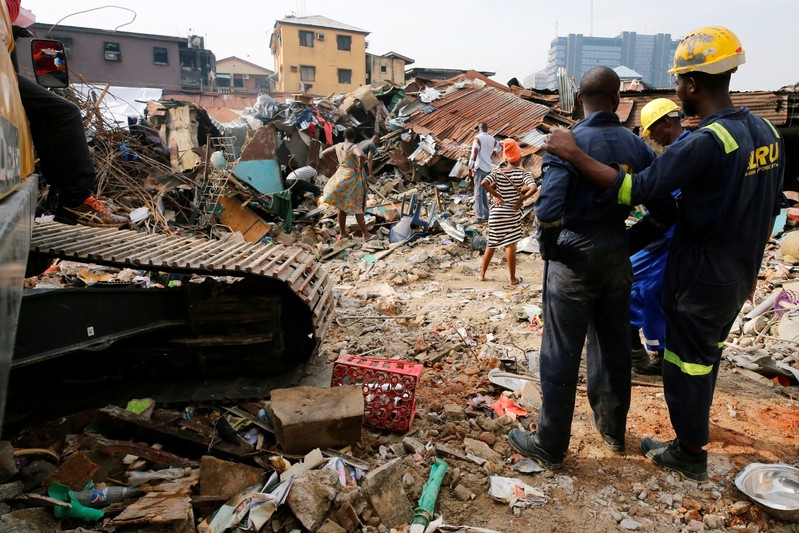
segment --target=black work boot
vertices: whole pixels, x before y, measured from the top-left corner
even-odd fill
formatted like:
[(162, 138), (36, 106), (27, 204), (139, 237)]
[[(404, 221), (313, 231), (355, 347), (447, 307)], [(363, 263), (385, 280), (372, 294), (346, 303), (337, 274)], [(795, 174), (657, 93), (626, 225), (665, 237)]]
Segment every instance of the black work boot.
[(641, 451), (658, 465), (678, 473), (683, 477), (702, 483), (708, 481), (707, 466), (707, 452), (703, 450), (700, 454), (691, 454), (681, 447), (678, 438), (668, 442), (663, 442), (648, 438), (643, 438), (640, 444)]
[(651, 359), (648, 364), (642, 367), (638, 367), (634, 366), (633, 368), (636, 373), (643, 375), (662, 375), (663, 353), (662, 351), (658, 351), (656, 356)]
[(607, 450), (613, 453), (618, 454), (624, 453), (625, 449), (625, 441), (624, 436), (619, 437), (610, 435), (602, 432), (598, 427), (596, 420), (596, 414), (593, 412), (591, 419), (592, 427), (598, 432), (602, 439), (604, 445)]
[(543, 449), (537, 444), (534, 432), (526, 432), (518, 428), (514, 428), (509, 432), (508, 437), (511, 446), (524, 456), (534, 459), (539, 465), (548, 470), (557, 470), (563, 467), (562, 457), (559, 458)]

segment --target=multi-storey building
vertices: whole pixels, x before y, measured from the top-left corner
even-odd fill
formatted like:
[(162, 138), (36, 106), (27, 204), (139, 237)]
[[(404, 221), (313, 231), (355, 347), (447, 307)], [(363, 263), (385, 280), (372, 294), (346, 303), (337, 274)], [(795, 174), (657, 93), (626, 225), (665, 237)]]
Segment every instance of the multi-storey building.
[(321, 16), (311, 16), (299, 17), (290, 16), (275, 22), (270, 41), (276, 75), (276, 90), (280, 92), (306, 92), (319, 95), (350, 92), (366, 83), (366, 37), (370, 32)]
[(247, 93), (261, 93), (271, 92), (274, 88), (274, 71), (234, 56), (216, 60), (216, 84), (218, 92)]
[[(208, 89), (213, 82), (213, 73), (215, 66), (215, 58), (212, 52), (204, 48), (204, 40), (201, 36), (177, 37), (59, 25), (53, 29), (51, 24), (35, 23), (28, 28), (39, 38), (50, 38), (60, 40), (65, 46), (68, 64), (74, 83), (83, 79), (90, 83), (107, 83), (113, 86), (161, 88), (167, 90), (199, 91)], [(30, 61), (26, 54), (18, 54), (22, 74), (32, 75)], [(19, 49), (28, 49), (25, 45)]]
[(546, 87), (554, 90), (557, 86), (557, 68), (562, 66), (578, 85), (584, 74), (589, 70), (597, 66), (605, 66), (613, 68), (623, 65), (641, 74), (645, 83), (660, 88), (670, 87), (672, 82), (668, 73), (678, 41), (671, 38), (670, 34), (645, 35), (626, 31), (615, 37), (593, 37), (580, 34), (570, 34), (566, 37), (557, 37), (551, 42), (546, 69), (547, 79)]

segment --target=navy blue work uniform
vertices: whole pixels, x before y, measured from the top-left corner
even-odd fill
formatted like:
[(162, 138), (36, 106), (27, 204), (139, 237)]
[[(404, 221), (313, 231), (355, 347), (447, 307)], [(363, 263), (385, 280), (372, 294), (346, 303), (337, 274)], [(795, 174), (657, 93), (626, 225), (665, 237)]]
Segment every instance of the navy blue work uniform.
[(709, 439), (709, 416), (723, 345), (737, 314), (753, 288), (782, 195), (784, 164), (783, 140), (772, 124), (743, 108), (721, 110), (705, 118), (694, 133), (669, 149), (646, 170), (636, 175), (621, 170), (616, 182), (608, 191), (620, 204), (635, 205), (679, 188), (682, 192), (679, 215), (666, 270), (663, 295), (666, 314), (666, 346), (663, 369), (664, 390), (672, 424), (681, 443), (691, 447), (705, 446)]
[[(630, 208), (600, 200), (604, 192), (584, 180), (568, 162), (548, 154), (544, 157), (541, 193), (535, 208), (539, 226), (537, 237), (545, 260), (543, 301), (544, 307), (544, 330), (540, 355), (540, 372), (543, 399), (535, 436), (538, 445), (560, 459), (568, 450), (582, 350), (588, 333), (587, 354), (588, 396), (598, 428), (602, 433), (623, 438), (630, 401), (631, 359), (628, 333), (632, 274), (625, 225)], [(578, 146), (597, 160), (605, 162), (621, 162), (629, 169), (639, 171), (649, 166), (655, 159), (655, 153), (621, 123), (615, 113), (596, 112), (577, 124), (573, 131)]]

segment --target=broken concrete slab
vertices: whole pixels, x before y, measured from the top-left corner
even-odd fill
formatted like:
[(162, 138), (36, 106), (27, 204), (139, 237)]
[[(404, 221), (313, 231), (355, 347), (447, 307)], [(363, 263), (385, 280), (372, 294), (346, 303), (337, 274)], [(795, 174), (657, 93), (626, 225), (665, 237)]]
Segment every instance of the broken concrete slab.
[(71, 455), (53, 472), (45, 479), (45, 485), (48, 486), (53, 482), (57, 482), (67, 486), (76, 491), (82, 490), (87, 483), (91, 480), (99, 468), (98, 464), (91, 460), (88, 452), (76, 452)]
[(347, 533), (347, 530), (341, 526), (337, 523), (331, 520), (327, 520), (317, 531), (317, 533)]
[(51, 533), (59, 530), (59, 521), (54, 517), (51, 509), (41, 508), (32, 508), (19, 510), (0, 516), (0, 530), (6, 533)]
[(4, 501), (18, 496), (24, 492), (24, 487), (23, 482), (17, 481), (15, 482), (11, 482), (0, 485), (0, 501)]
[(248, 487), (262, 482), (264, 471), (258, 468), (222, 460), (209, 456), (203, 456), (200, 465), (200, 496), (219, 496), (226, 501)]
[(315, 448), (339, 447), (358, 442), (361, 437), (361, 427), (364, 411), (364, 401), (361, 387), (349, 386), (328, 388), (308, 387), (297, 387), (272, 391), (269, 411), (275, 427), (275, 435), (278, 443), (286, 453), (304, 453)]
[(290, 509), (305, 528), (311, 531), (316, 531), (323, 522), (329, 511), (332, 503), (335, 499), (340, 489), (340, 484), (336, 473), (328, 469), (323, 469), (307, 472), (293, 481), (286, 502)]
[(13, 446), (9, 441), (0, 441), (0, 483), (5, 483), (11, 480), (19, 472), (13, 454), (14, 451)]
[(366, 475), (363, 482), (363, 487), (367, 493), (370, 502), (374, 510), (379, 517), (382, 524), (388, 527), (392, 527), (402, 524), (408, 524), (413, 517), (413, 511), (402, 483), (402, 466), (403, 462), (402, 458), (396, 458)]
[(469, 453), (498, 465), (502, 464), (504, 460), (502, 455), (494, 450), (484, 442), (470, 438), (466, 438), (464, 441), (465, 450)]

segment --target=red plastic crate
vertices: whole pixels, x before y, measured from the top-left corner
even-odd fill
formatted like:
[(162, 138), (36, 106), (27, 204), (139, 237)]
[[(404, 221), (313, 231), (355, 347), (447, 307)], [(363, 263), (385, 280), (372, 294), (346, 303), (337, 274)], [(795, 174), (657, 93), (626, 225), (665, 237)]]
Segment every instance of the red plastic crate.
[(365, 403), (364, 423), (372, 427), (401, 432), (407, 432), (412, 424), (416, 409), (415, 393), (424, 365), (385, 359), (344, 355), (334, 363), (331, 386), (361, 385)]

